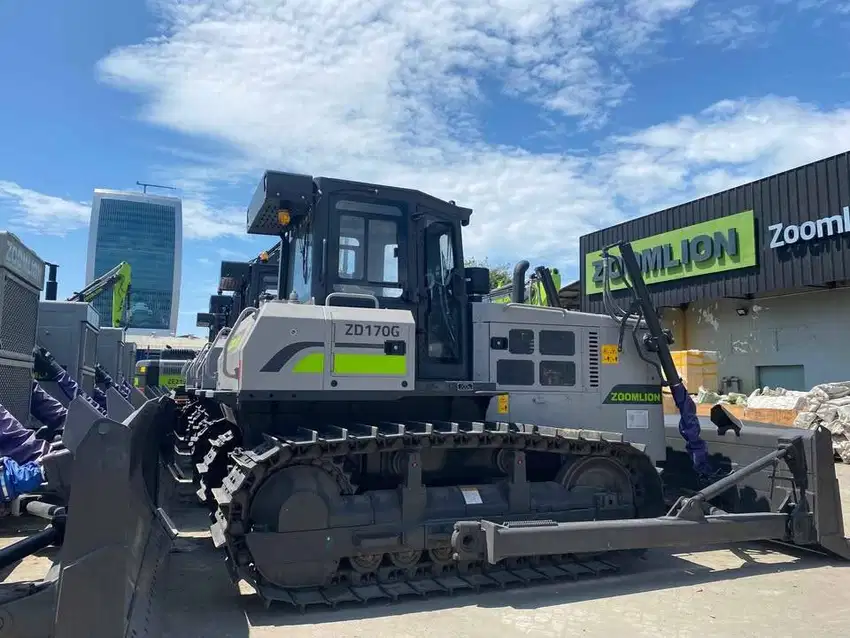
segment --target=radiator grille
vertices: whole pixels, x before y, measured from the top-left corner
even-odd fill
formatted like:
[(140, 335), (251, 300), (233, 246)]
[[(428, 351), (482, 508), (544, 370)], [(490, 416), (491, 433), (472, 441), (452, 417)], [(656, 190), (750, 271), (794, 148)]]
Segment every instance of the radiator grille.
[(599, 347), (599, 334), (593, 330), (588, 333), (588, 360), (589, 382), (590, 387), (599, 387), (599, 368), (600, 364)]
[(0, 363), (0, 403), (25, 426), (29, 420), (32, 381), (32, 374), (29, 367), (13, 366)]
[(95, 366), (97, 357), (97, 333), (92, 329), (85, 325), (84, 330), (84, 337), (85, 341), (84, 348), (84, 357), (83, 366), (92, 368)]
[(4, 277), (3, 294), (2, 322), (0, 326), (0, 341), (4, 350), (24, 355), (31, 356), (36, 340), (38, 301), (38, 294), (30, 291), (14, 280), (8, 274)]

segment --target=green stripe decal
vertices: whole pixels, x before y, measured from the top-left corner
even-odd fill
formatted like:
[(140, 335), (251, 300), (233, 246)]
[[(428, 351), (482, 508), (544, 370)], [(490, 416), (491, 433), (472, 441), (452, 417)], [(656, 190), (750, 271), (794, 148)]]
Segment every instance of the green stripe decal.
[(300, 374), (321, 374), (324, 370), (324, 352), (313, 352), (305, 355), (298, 360), (293, 367), (293, 373)]
[(342, 353), (333, 355), (333, 374), (339, 374), (358, 375), (405, 376), (407, 372), (406, 355), (367, 354), (355, 354)]

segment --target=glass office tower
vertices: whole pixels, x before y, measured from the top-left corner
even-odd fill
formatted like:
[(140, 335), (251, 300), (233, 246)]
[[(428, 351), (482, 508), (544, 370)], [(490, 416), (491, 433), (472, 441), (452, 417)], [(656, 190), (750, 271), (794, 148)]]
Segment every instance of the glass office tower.
[[(179, 198), (131, 192), (95, 189), (93, 199), (89, 236), (86, 275), (87, 285), (123, 261), (131, 265), (129, 333), (174, 335), (177, 329), (182, 257), (182, 206)], [(94, 305), (100, 314), (102, 326), (109, 326), (112, 308), (112, 296), (109, 292), (95, 300)]]

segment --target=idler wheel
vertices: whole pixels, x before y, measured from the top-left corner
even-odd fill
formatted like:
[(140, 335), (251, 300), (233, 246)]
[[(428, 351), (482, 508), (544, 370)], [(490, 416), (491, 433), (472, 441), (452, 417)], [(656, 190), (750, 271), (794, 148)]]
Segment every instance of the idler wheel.
[(340, 485), (335, 466), (322, 464), (300, 464), (286, 467), (270, 475), (259, 485), (249, 506), (246, 542), (255, 569), (265, 582), (284, 588), (325, 586), (332, 584), (345, 548), (337, 542), (337, 537), (331, 523), (334, 511), (340, 507)]

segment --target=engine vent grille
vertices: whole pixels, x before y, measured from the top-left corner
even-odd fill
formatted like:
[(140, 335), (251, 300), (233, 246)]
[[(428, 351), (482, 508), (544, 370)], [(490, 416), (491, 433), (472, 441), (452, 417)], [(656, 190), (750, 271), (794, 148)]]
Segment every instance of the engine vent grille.
[[(97, 346), (98, 334), (86, 325), (83, 330), (84, 338), (84, 355), (83, 366), (91, 368), (94, 368), (97, 362)], [(90, 392), (87, 388), (86, 392)]]
[(590, 387), (594, 388), (599, 386), (600, 357), (599, 352), (599, 333), (591, 330), (588, 334), (588, 378)]
[(4, 279), (2, 317), (0, 325), (0, 341), (2, 341), (2, 349), (21, 355), (31, 357), (36, 340), (36, 320), (38, 312), (39, 295), (15, 281), (7, 274)]

